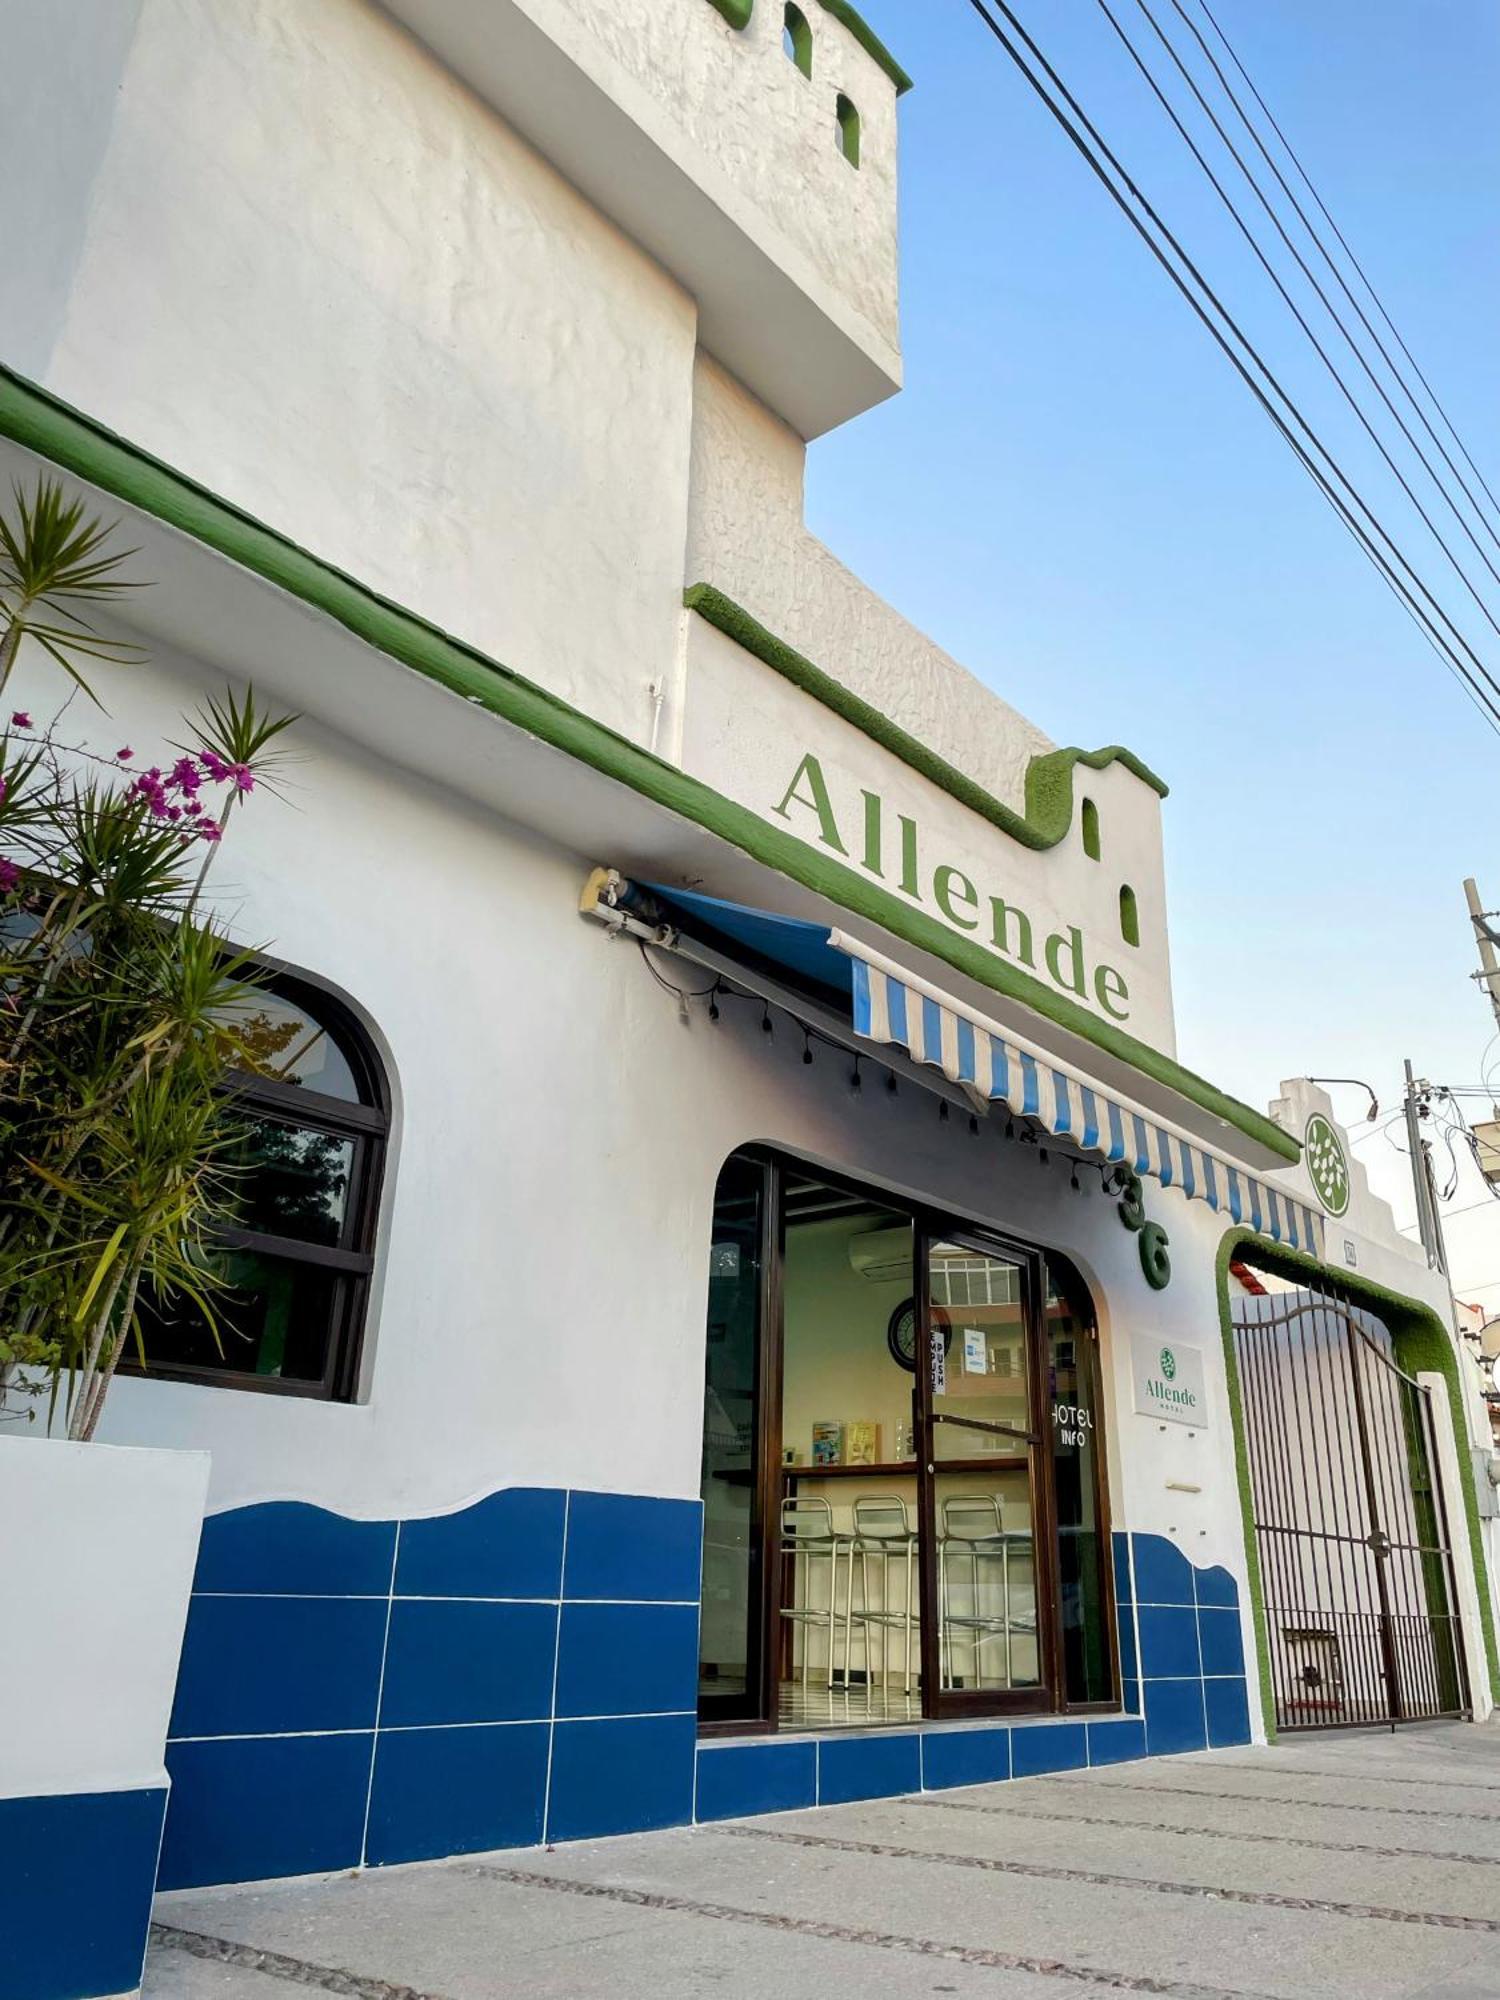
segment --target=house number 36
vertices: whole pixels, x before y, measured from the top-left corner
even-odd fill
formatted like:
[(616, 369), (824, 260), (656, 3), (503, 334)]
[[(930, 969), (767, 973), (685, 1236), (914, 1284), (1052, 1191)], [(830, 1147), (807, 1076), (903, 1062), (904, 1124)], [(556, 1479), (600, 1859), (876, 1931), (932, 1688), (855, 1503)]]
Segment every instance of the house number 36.
[(1140, 1260), (1144, 1276), (1152, 1289), (1163, 1290), (1171, 1281), (1171, 1266), (1167, 1233), (1159, 1224), (1146, 1220), (1142, 1184), (1137, 1175), (1126, 1172), (1118, 1183), (1120, 1191), (1119, 1214), (1123, 1225), (1137, 1235)]

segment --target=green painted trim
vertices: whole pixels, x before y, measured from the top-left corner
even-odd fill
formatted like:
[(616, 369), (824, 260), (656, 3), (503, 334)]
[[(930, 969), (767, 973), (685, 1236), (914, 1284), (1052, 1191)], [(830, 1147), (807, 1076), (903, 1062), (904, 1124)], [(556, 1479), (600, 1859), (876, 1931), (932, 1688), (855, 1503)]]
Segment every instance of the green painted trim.
[(1309, 1279), (1333, 1284), (1379, 1315), (1391, 1331), (1396, 1361), (1407, 1373), (1436, 1372), (1445, 1378), (1458, 1453), (1469, 1545), (1474, 1569), (1484, 1646), (1493, 1698), (1500, 1703), (1500, 1659), (1492, 1616), (1483, 1538), (1476, 1495), (1464, 1475), (1468, 1431), (1462, 1386), (1451, 1335), (1438, 1314), (1418, 1301), (1339, 1268), (1335, 1270), (1300, 1251), (1272, 1243), (1249, 1228), (1233, 1228), (1221, 1240), (1216, 1259), (1216, 1285), (1257, 1656), (1267, 1734), (1275, 1739), (1275, 1707), (1263, 1583), (1253, 1522), (1254, 1513), (1243, 1399), (1233, 1335), (1232, 1312), (1228, 1283), (1230, 1263), (1248, 1251), (1250, 1262), (1291, 1280)]
[(847, 0), (819, 0), (819, 4), (845, 28), (890, 78), (899, 97), (913, 87), (913, 80), (879, 38)]
[(749, 24), (753, 14), (754, 0), (708, 0), (710, 4), (716, 9), (730, 26), (737, 31), (743, 31)]
[(1016, 812), (884, 714), (770, 632), (747, 611), (712, 585), (698, 582), (684, 592), (684, 603), (731, 639), (990, 824), (1030, 849), (1046, 852), (1060, 843), (1071, 828), (1074, 806), (1074, 772), (1079, 766), (1097, 770), (1118, 761), (1163, 798), (1168, 786), (1128, 750), (1114, 745), (1091, 753), (1068, 747), (1032, 757), (1025, 776), (1025, 812)]
[(1116, 1026), (1095, 1018), (1073, 1000), (964, 937), (853, 869), (826, 856), (505, 667), (349, 577), (23, 379), (0, 366), (0, 434), (205, 545), (323, 613), (384, 654), (706, 830), (768, 867), (1108, 1052), (1289, 1161), (1300, 1157), (1299, 1145), (1274, 1123)]

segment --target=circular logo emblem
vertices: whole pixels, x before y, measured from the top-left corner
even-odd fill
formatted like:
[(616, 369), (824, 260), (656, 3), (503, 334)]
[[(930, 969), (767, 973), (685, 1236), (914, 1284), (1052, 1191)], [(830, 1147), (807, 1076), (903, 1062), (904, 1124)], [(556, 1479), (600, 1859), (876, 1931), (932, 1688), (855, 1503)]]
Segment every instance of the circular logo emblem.
[(1342, 1216), (1349, 1205), (1350, 1185), (1348, 1165), (1342, 1144), (1336, 1131), (1322, 1114), (1314, 1114), (1308, 1121), (1305, 1132), (1305, 1158), (1314, 1189), (1325, 1208), (1335, 1217)]
[(1177, 1371), (1177, 1365), (1174, 1352), (1170, 1347), (1163, 1347), (1160, 1353), (1159, 1360), (1160, 1369), (1164, 1378), (1169, 1381), (1173, 1379)]

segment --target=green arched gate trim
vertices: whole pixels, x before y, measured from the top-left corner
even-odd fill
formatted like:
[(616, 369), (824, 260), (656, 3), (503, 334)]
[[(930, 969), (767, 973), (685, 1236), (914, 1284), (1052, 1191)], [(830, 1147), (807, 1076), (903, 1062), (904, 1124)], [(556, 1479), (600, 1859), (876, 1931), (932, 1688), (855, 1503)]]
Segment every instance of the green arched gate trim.
[[(1443, 1375), (1462, 1468), (1463, 1447), (1468, 1434), (1462, 1387), (1451, 1336), (1431, 1307), (1342, 1269), (1334, 1270), (1308, 1255), (1273, 1243), (1253, 1230), (1235, 1227), (1223, 1236), (1216, 1257), (1216, 1284), (1221, 1331), (1263, 1711), (1268, 1738), (1275, 1737), (1275, 1705), (1264, 1594), (1255, 1529), (1247, 1435), (1228, 1284), (1230, 1263), (1249, 1252), (1250, 1263), (1293, 1281), (1309, 1279), (1336, 1285), (1353, 1299), (1379, 1314), (1392, 1335), (1396, 1363), (1407, 1373), (1432, 1372)], [(1471, 1484), (1464, 1479), (1462, 1497), (1470, 1551), (1475, 1574), (1483, 1639), (1492, 1697), (1500, 1703), (1500, 1667), (1477, 1500)]]

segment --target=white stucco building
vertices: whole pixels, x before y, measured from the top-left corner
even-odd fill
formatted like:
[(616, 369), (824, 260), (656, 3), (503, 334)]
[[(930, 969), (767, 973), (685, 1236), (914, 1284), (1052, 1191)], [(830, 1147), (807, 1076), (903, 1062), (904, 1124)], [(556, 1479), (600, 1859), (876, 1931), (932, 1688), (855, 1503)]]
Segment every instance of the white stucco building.
[[(1407, 1617), (1423, 1692), (1386, 1651), (1361, 1702), (1486, 1712), (1494, 1673), (1493, 1607), (1469, 1469), (1476, 1414), (1455, 1391), (1446, 1294), (1346, 1166), (1327, 1100), (1299, 1085), (1266, 1117), (1198, 1077), (1175, 1047), (1161, 829), (1165, 785), (1130, 751), (1060, 749), (870, 592), (802, 523), (805, 443), (899, 390), (896, 212), (899, 66), (843, 0), (86, 0), (7, 0), (0, 91), (0, 477), (58, 476), (120, 527), (150, 588), (126, 607), (149, 663), (97, 675), (114, 731), (147, 753), (225, 682), (300, 713), (284, 800), (256, 800), (213, 877), (221, 911), (279, 967), (278, 1004), (327, 1036), (260, 1110), (309, 1170), (299, 1215), (268, 1209), (235, 1247), (246, 1317), (227, 1364), (170, 1313), (147, 1371), (115, 1385), (105, 1440), (210, 1453), (208, 1515), (171, 1728), (161, 1886), (268, 1877), (617, 1831), (1251, 1740), (1298, 1676), (1327, 1721), (1376, 1642), (1339, 1618)], [(1254, 1453), (1278, 1420), (1243, 1397), (1234, 1360), (1242, 1300), (1284, 1297), (1425, 1380), (1403, 1447), (1442, 1488), (1402, 1607), (1278, 1605)], [(79, 1815), (165, 1794), (159, 1762), (76, 1773)], [(37, 717), (64, 694), (40, 657), (20, 685)], [(0, 1759), (0, 1812), (38, 1805)]]

